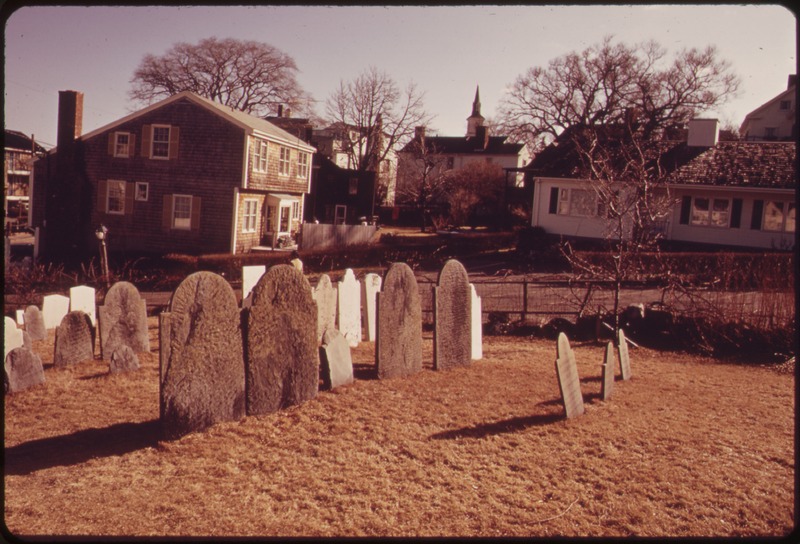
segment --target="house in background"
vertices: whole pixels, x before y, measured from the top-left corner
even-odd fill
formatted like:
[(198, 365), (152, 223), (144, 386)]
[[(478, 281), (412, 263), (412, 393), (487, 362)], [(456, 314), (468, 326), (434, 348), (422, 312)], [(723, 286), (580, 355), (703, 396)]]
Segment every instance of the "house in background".
[(787, 89), (755, 110), (747, 114), (740, 128), (740, 133), (744, 141), (796, 141), (798, 137), (796, 123), (796, 97), (797, 89), (796, 85), (797, 75), (793, 74), (788, 77)]
[(23, 228), (29, 224), (29, 204), (31, 175), (34, 159), (46, 153), (45, 149), (32, 138), (18, 131), (5, 129), (4, 140), (4, 212), (6, 228), (12, 230)]
[(303, 196), (309, 191), (313, 146), (268, 122), (188, 92), (179, 93), (89, 133), (81, 135), (83, 94), (73, 91), (59, 92), (59, 123), (57, 147), (34, 164), (33, 223), (44, 228), (45, 255), (85, 251), (97, 246), (94, 231), (102, 224), (109, 230), (109, 250), (162, 253), (243, 253), (260, 246), (277, 247), (288, 244), (301, 224)]

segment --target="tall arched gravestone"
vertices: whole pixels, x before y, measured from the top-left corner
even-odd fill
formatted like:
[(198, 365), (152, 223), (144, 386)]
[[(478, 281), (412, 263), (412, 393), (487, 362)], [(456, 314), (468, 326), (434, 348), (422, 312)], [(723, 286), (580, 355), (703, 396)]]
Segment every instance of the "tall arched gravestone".
[(301, 272), (291, 265), (277, 265), (270, 268), (252, 290), (252, 304), (248, 311), (245, 343), (247, 407), (248, 415), (271, 413), (290, 406), (299, 404), (316, 396), (319, 388), (319, 356), (317, 336), (317, 311), (316, 304), (312, 297), (310, 285)]
[(23, 321), (25, 325), (25, 329), (33, 340), (42, 340), (47, 338), (47, 330), (42, 313), (36, 305), (30, 305), (26, 307), (23, 316)]
[(56, 328), (55, 337), (53, 363), (55, 367), (62, 367), (94, 359), (94, 333), (89, 316), (81, 311), (72, 311), (65, 315), (60, 325)]
[(128, 282), (121, 281), (116, 283), (110, 288), (105, 296), (103, 305), (98, 308), (98, 316), (100, 343), (100, 350), (102, 358), (108, 360), (117, 348), (127, 344), (136, 353), (149, 352), (150, 346), (147, 319), (146, 303), (134, 285)]
[(223, 277), (210, 272), (196, 272), (185, 278), (173, 293), (166, 312), (160, 314), (160, 415), (163, 433), (167, 439), (177, 438), (188, 433), (202, 430), (218, 422), (240, 420), (245, 414), (245, 375), (242, 344), (241, 319), (236, 297), (231, 287)]
[(360, 309), (361, 290), (360, 283), (356, 278), (352, 269), (347, 268), (342, 280), (338, 282), (338, 326), (339, 330), (346, 339), (351, 347), (357, 347), (362, 338), (361, 307)]
[(613, 390), (614, 380), (615, 357), (613, 343), (608, 341), (604, 354), (602, 378), (601, 397), (604, 401), (610, 399)]
[(567, 336), (563, 332), (558, 334), (556, 367), (558, 382), (567, 419), (580, 415), (584, 413), (584, 406), (575, 356), (573, 351), (570, 346)]
[(345, 339), (338, 330), (332, 328), (325, 331), (321, 345), (319, 349), (320, 355), (320, 375), (324, 389), (334, 389), (340, 386), (352, 383), (354, 379), (351, 354), (349, 345)]
[(472, 351), (472, 336), (471, 293), (468, 275), (462, 264), (452, 259), (447, 261), (440, 272), (437, 284), (434, 288), (433, 298), (434, 316), (434, 370), (441, 370), (470, 365)]
[(628, 380), (631, 376), (631, 371), (627, 340), (623, 330), (619, 328), (618, 335), (618, 347), (619, 361), (622, 379), (623, 380)]
[(404, 263), (394, 263), (389, 268), (384, 278), (381, 291), (377, 294), (376, 305), (376, 364), (378, 379), (406, 376), (419, 372), (422, 368), (422, 322), (419, 289), (413, 272), (409, 266)]
[(382, 281), (379, 275), (372, 273), (367, 273), (362, 283), (362, 299), (361, 301), (365, 332), (367, 341), (374, 342), (376, 337), (375, 304), (377, 294), (380, 290)]
[(324, 333), (328, 330), (333, 330), (336, 326), (337, 304), (337, 290), (333, 285), (328, 274), (322, 274), (320, 277), (316, 286), (312, 291), (312, 296), (317, 304), (317, 334), (318, 342), (322, 343)]

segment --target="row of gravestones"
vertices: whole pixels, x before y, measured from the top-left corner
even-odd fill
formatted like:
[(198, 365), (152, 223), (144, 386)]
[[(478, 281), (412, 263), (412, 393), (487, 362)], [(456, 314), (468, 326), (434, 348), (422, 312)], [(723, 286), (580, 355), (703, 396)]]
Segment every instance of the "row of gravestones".
[[(224, 278), (211, 272), (198, 272), (186, 277), (172, 294), (167, 310), (159, 315), (160, 358), (160, 417), (164, 436), (169, 439), (203, 429), (218, 422), (239, 420), (246, 415), (268, 414), (312, 399), (318, 394), (320, 378), (330, 388), (353, 381), (350, 347), (359, 340), (362, 291), (350, 268), (335, 290), (328, 276), (324, 274), (314, 289), (300, 271), (289, 265), (277, 265), (263, 271), (255, 278), (244, 270), (242, 309), (238, 307), (234, 291)], [(367, 335), (374, 334), (376, 371), (379, 379), (409, 376), (422, 370), (422, 318), (419, 291), (413, 271), (404, 263), (392, 263), (383, 278), (365, 277)], [(470, 365), (473, 353), (473, 294), (465, 268), (457, 261), (449, 260), (442, 269), (434, 293), (434, 370)], [(374, 330), (368, 324), (374, 309)]]
[[(101, 357), (109, 360), (109, 373), (115, 373), (139, 369), (138, 353), (149, 352), (149, 336), (147, 325), (146, 304), (135, 287), (127, 282), (118, 282), (110, 288), (95, 318), (95, 290), (84, 285), (70, 289), (70, 297), (59, 295), (44, 296), (42, 310), (33, 304), (17, 314), (17, 321), (5, 316), (4, 357), (4, 383), (6, 392), (14, 393), (45, 382), (41, 357), (31, 351), (31, 341), (47, 339), (48, 330), (55, 329), (53, 366), (64, 367), (94, 358), (95, 338), (99, 332)], [(18, 328), (20, 322), (24, 328)]]
[[(562, 403), (567, 419), (584, 414), (584, 404), (574, 351), (571, 348), (567, 337), (562, 331), (557, 338), (557, 347), (556, 370)], [(619, 329), (617, 340), (617, 358), (615, 354), (614, 346), (612, 342), (607, 343), (604, 354), (601, 393), (601, 399), (606, 400), (611, 398), (615, 377), (615, 363), (618, 358), (622, 380), (628, 380), (631, 376), (630, 361), (627, 342), (623, 329)]]

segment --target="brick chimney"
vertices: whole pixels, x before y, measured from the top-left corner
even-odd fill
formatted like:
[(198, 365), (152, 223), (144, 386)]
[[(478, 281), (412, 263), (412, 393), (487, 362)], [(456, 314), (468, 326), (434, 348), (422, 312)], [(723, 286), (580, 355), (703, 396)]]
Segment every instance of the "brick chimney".
[(716, 119), (691, 119), (688, 125), (688, 132), (687, 145), (691, 147), (714, 147), (717, 143), (719, 139), (719, 121)]
[(426, 126), (418, 126), (416, 127), (415, 128), (415, 134), (414, 138), (417, 140), (423, 140), (425, 137)]
[(475, 127), (476, 132), (474, 145), (475, 149), (485, 149), (488, 147), (489, 139), (489, 127), (481, 125)]
[(80, 136), (82, 131), (83, 93), (69, 90), (59, 92), (57, 138), (58, 159), (59, 169), (63, 172), (62, 165), (69, 170), (73, 162), (75, 150), (75, 140)]
[(787, 90), (791, 88), (796, 86), (797, 74), (790, 74), (788, 77)]

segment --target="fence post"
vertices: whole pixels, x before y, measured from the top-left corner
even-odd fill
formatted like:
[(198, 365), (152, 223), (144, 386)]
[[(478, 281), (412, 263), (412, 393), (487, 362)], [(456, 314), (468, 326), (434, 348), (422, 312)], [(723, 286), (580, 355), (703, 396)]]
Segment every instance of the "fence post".
[(527, 280), (523, 280), (523, 309), (521, 319), (521, 321), (525, 321), (528, 310), (528, 284)]

